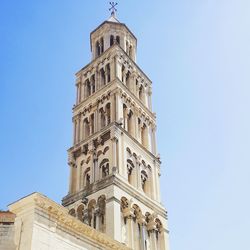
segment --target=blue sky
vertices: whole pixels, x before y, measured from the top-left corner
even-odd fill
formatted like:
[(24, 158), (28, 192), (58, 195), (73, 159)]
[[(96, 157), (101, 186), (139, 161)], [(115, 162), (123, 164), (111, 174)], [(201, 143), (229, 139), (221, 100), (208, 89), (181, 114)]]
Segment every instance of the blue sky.
[[(157, 113), (158, 129), (158, 148), (163, 162), (161, 182), (162, 200), (169, 213), (170, 244), (172, 250), (222, 250), (249, 249), (250, 241), (249, 233), (250, 223), (249, 215), (250, 207), (250, 114), (249, 110), (250, 102), (250, 0), (165, 0), (147, 1), (120, 0), (118, 18), (129, 26), (138, 38), (138, 63), (153, 81), (153, 109)], [(75, 98), (74, 73), (90, 61), (89, 33), (109, 16), (107, 1), (54, 0), (32, 1), (2, 0), (0, 4), (0, 81), (1, 85), (0, 98), (0, 165), (1, 169), (0, 194), (0, 208), (6, 209), (6, 205), (34, 191), (39, 191), (58, 202), (67, 193), (68, 185), (67, 149), (71, 146), (72, 136), (71, 111)]]

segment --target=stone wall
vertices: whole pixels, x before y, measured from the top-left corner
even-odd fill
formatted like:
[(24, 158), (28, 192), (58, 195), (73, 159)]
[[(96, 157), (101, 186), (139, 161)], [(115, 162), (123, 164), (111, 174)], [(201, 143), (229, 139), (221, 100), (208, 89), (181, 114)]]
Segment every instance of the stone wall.
[(4, 211), (0, 212), (0, 250), (15, 250), (14, 237), (14, 225), (15, 215), (7, 211), (8, 212), (2, 212)]

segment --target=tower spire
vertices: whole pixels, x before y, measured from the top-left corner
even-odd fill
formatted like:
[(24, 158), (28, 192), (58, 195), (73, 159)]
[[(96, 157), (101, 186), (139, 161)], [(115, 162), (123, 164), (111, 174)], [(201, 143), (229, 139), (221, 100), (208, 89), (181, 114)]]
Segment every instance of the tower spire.
[(114, 16), (115, 17), (117, 11), (116, 6), (119, 4), (116, 2), (110, 2), (108, 3), (112, 6), (109, 8), (109, 11), (111, 11), (111, 16)]

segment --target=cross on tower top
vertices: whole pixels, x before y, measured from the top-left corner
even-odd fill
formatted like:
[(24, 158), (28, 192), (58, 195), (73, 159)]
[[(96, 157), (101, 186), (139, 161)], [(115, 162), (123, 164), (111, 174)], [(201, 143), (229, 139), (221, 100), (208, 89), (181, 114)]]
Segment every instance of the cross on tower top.
[(119, 4), (116, 2), (109, 2), (109, 3), (111, 6), (111, 8), (109, 8), (109, 11), (111, 11), (111, 15), (114, 16), (115, 16), (115, 14), (117, 11), (116, 6)]

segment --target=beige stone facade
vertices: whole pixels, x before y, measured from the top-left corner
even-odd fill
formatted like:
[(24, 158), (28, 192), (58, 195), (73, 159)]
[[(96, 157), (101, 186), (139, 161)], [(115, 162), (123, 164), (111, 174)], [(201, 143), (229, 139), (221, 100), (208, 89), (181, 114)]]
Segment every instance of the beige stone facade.
[(0, 250), (91, 250), (98, 250), (102, 249), (109, 250), (129, 250), (129, 248), (122, 244), (115, 241), (106, 235), (81, 222), (69, 214), (67, 209), (44, 196), (38, 193), (34, 193), (10, 205), (9, 206), (10, 211), (16, 215), (14, 227), (14, 237), (11, 237), (12, 241), (12, 245), (9, 245), (9, 248), (4, 248), (4, 245), (0, 245)]
[(70, 172), (69, 191), (62, 201), (62, 206), (38, 193), (34, 193), (8, 206), (10, 212), (0, 214), (0, 250), (95, 250), (99, 249), (108, 250), (169, 250), (168, 243), (168, 236), (167, 213), (161, 202), (159, 181), (161, 164), (156, 145), (156, 117), (152, 110), (151, 100), (152, 90), (152, 82), (136, 63), (137, 39), (125, 24), (120, 23), (113, 13), (110, 18), (95, 29), (90, 36), (90, 40), (92, 55), (92, 61), (76, 73), (76, 102), (73, 108), (73, 145), (68, 151), (68, 163)]
[(108, 235), (114, 239), (136, 250), (143, 249), (168, 249), (168, 232), (166, 211), (161, 203), (159, 182), (160, 172), (160, 160), (157, 152), (155, 135), (156, 129), (156, 118), (151, 106), (152, 85), (151, 81), (136, 63), (137, 39), (125, 24), (120, 23), (114, 16), (107, 20), (91, 33), (90, 40), (93, 61), (76, 73), (76, 103), (73, 108), (73, 146), (68, 150), (70, 171), (70, 180), (69, 193), (63, 200), (63, 205), (69, 209), (70, 214), (76, 217), (81, 221)]

